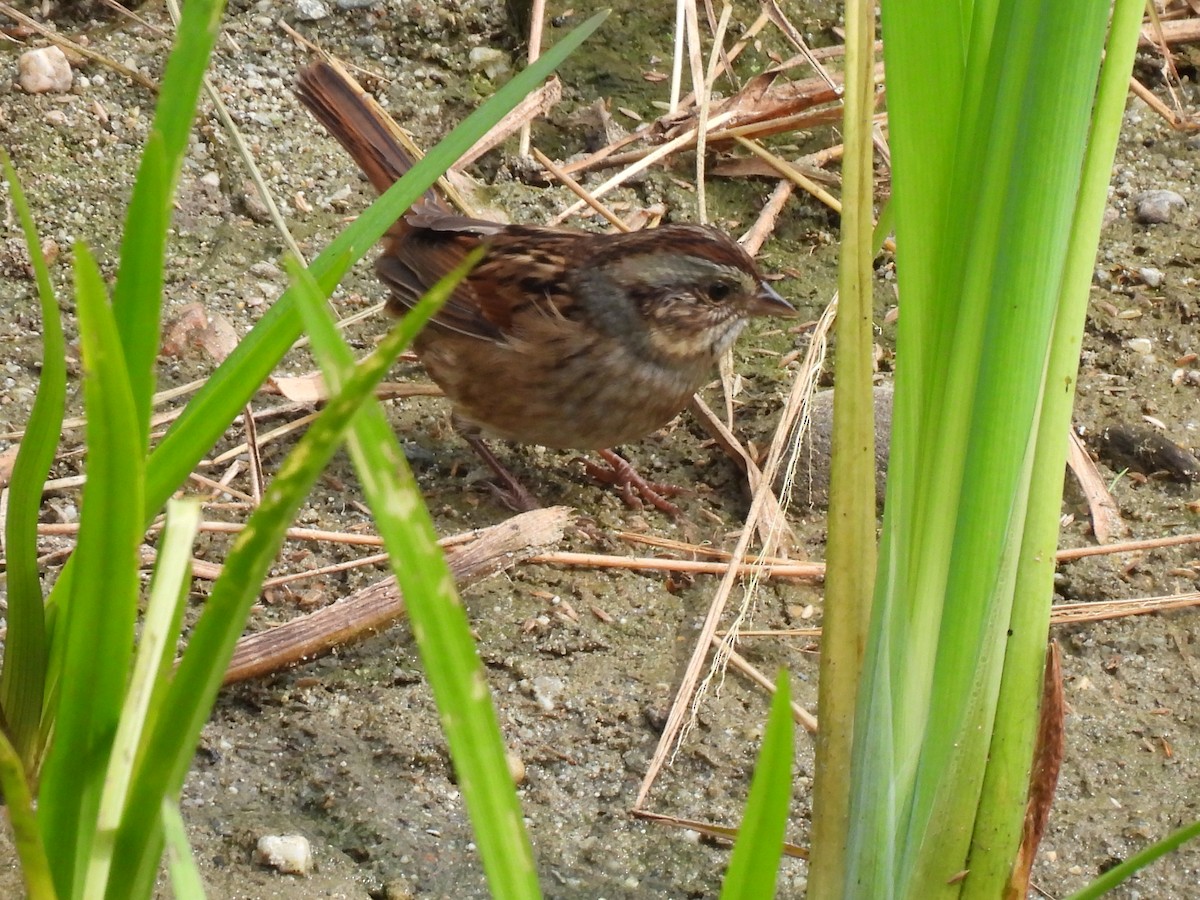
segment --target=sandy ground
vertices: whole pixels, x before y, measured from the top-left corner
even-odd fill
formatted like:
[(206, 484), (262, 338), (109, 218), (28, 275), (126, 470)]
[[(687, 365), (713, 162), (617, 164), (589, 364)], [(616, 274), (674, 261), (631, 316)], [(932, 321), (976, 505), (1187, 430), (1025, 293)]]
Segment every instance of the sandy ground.
[[(483, 897), (486, 891), (410, 633), (401, 625), (327, 659), (225, 691), (202, 740), (182, 801), (191, 838), (212, 898)], [(521, 793), (547, 897), (715, 897), (728, 853), (690, 835), (633, 820), (627, 815), (715, 584), (708, 576), (677, 583), (657, 575), (525, 566), (471, 589), (466, 597), (509, 743), (527, 770)], [(306, 58), (277, 24), (283, 18), (321, 45), (392, 80), (380, 90), (397, 118), (430, 144), (494, 88), (469, 62), (472, 48), (517, 49), (502, 4), (326, 0), (322, 3), (234, 0), (212, 73), (305, 251), (316, 251), (370, 196), (340, 149), (322, 137), (291, 96), (293, 77)], [(1153, 839), (1200, 815), (1200, 723), (1196, 716), (1198, 613), (1185, 611), (1055, 629), (1065, 655), (1068, 749), (1058, 797), (1033, 877), (1049, 896), (1064, 896)], [(1199, 350), (1197, 138), (1172, 131), (1139, 101), (1132, 101), (1115, 177), (1082, 364), (1077, 425), (1089, 441), (1113, 426), (1143, 426), (1148, 415), (1184, 447), (1200, 445)], [(124, 201), (153, 107), (153, 96), (100, 65), (81, 65), (70, 94), (30, 96), (11, 84), (17, 50), (7, 47), (0, 84), (0, 136), (26, 181), (42, 233), (62, 250), (54, 275), (66, 287), (71, 242), (86, 239), (112, 273)], [(208, 112), (200, 117), (181, 186), (169, 267), (169, 315), (195, 302), (243, 334), (282, 289), (280, 240), (262, 217), (228, 138)], [(594, 524), (569, 535), (565, 548), (627, 552), (618, 529), (731, 545), (748, 500), (734, 471), (687, 416), (627, 451), (647, 475), (693, 486), (682, 521), (626, 510), (612, 494), (590, 483), (570, 455), (520, 448), (505, 457), (546, 503), (575, 506)], [(603, 97), (650, 120), (667, 89), (642, 73), (669, 70), (668, 23), (630, 5), (619, 10), (594, 46), (563, 68), (564, 102), (534, 134), (553, 157), (579, 152), (599, 138), (578, 112)], [(732, 824), (743, 802), (766, 706), (762, 694), (732, 675), (703, 706), (696, 730), (651, 796), (651, 809)], [(395, 401), (391, 412), (442, 532), (451, 534), (505, 518), (439, 400)], [(17, 232), (9, 216), (0, 249), (0, 360), (4, 364), (0, 432), (21, 428), (38, 379), (38, 315)], [(1063, 565), (1057, 583), (1060, 600), (1092, 602), (1200, 589), (1200, 550), (1193, 546)], [(835, 220), (810, 200), (794, 199), (762, 256), (764, 267), (790, 276), (778, 286), (812, 320), (833, 292)], [(779, 358), (804, 345), (805, 335), (767, 322), (739, 343), (740, 431), (762, 446), (791, 377)], [(1099, 463), (1136, 538), (1197, 531), (1197, 483), (1121, 471), (1129, 464), (1106, 456)], [(165, 51), (162, 8), (147, 2), (142, 26), (81, 3), (63, 2), (53, 13), (60, 29), (157, 78)], [(252, 629), (284, 621), (382, 577), (378, 569), (318, 578), (267, 594), (253, 613)], [(508, 156), (494, 155), (479, 165), (488, 201), (518, 219), (543, 220), (568, 201), (564, 192), (521, 185)], [(369, 528), (350, 464), (340, 457), (320, 484), (297, 524), (343, 531)], [(1200, 849), (1186, 848), (1131, 881), (1116, 897), (1179, 898), (1197, 895)], [(764, 627), (820, 623), (820, 590), (778, 580), (761, 589), (754, 624)], [(816, 655), (805, 641), (757, 640), (744, 649), (762, 670), (788, 665), (800, 703), (815, 708)], [(310, 878), (286, 877), (252, 862), (258, 836), (289, 831), (308, 836), (318, 864)], [(748, 226), (771, 186), (762, 180), (713, 180), (716, 219), (736, 234)], [(632, 203), (665, 202), (674, 218), (694, 217), (687, 162), (618, 195)], [(809, 740), (798, 741), (792, 840), (806, 844), (812, 768)], [(214, 363), (190, 346), (162, 359), (163, 388), (205, 377)], [(313, 568), (356, 555), (336, 544), (289, 545), (277, 571)], [(382, 293), (364, 264), (336, 298), (346, 314), (380, 301)], [(1138, 195), (1147, 190), (1174, 190), (1182, 199), (1159, 225), (1137, 222)], [(882, 377), (890, 367), (892, 279), (882, 264), (878, 284)], [(1063, 546), (1093, 541), (1078, 491), (1069, 480)], [(797, 513), (803, 553), (821, 558), (824, 528), (819, 510)], [(68, 492), (47, 496), (45, 521), (74, 521), (78, 496)], [(832, 16), (820, 9), (796, 20), (819, 43), (830, 43)], [(12, 847), (0, 846), (0, 894), (18, 895)], [(780, 895), (797, 896), (805, 881), (804, 863), (785, 861)], [(361, 352), (384, 327), (377, 317), (350, 330)], [(81, 471), (76, 431), (54, 475)], [(312, 371), (311, 360), (297, 351), (280, 368), (288, 375)], [(223, 543), (206, 539), (197, 555), (219, 562)], [(291, 442), (270, 444), (265, 463), (275, 467)], [(830, 142), (820, 133), (795, 138), (805, 150)], [(1196, 88), (1186, 83), (1183, 101), (1194, 110)], [(745, 65), (767, 64), (752, 50)], [(402, 366), (396, 379), (422, 376)]]

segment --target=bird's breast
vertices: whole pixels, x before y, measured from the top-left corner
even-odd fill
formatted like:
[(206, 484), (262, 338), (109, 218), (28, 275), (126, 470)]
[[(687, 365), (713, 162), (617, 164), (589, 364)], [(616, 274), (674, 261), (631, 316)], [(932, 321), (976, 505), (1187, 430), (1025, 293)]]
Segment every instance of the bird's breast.
[(634, 352), (626, 342), (599, 337), (584, 327), (559, 319), (548, 334), (518, 334), (504, 341), (486, 341), (437, 330), (426, 330), (417, 340), (417, 351), (431, 377), (444, 390), (459, 417), (499, 438), (563, 449), (601, 449), (639, 440), (670, 421), (686, 406), (692, 394), (712, 375), (711, 358), (666, 364), (643, 353)]

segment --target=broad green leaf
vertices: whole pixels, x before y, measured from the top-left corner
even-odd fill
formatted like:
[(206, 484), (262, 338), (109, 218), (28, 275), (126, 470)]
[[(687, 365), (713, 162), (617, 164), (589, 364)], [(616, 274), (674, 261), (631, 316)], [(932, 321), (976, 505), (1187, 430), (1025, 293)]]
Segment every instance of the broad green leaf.
[[(1058, 510), (1066, 420), (1049, 421), (1044, 394), (1072, 376), (1075, 358), (1048, 383), (1053, 346), (1077, 340), (1083, 317), (1068, 325), (1060, 308), (1073, 222), (1100, 209), (1078, 205), (1086, 150), (1109, 9), (1037, 3), (978, 3), (948, 7), (925, 0), (886, 0), (882, 6), (902, 314), (898, 327), (896, 392), (886, 506), (873, 619), (855, 724), (849, 864), (840, 888), (841, 896), (916, 897), (996, 896), (1004, 883), (1002, 854), (967, 858), (1000, 833), (1008, 843), (1025, 805), (1013, 802), (1031, 755), (1031, 711), (1036, 709), (1049, 594), (1048, 567)], [(977, 804), (985, 793), (1008, 798), (977, 821)], [(1095, 245), (1095, 234), (1077, 246), (1087, 271)], [(997, 719), (1002, 682), (1013, 690)], [(1038, 529), (1037, 550), (1023, 538), (1027, 527)], [(1006, 774), (986, 769), (1003, 758)]]
[[(986, 898), (991, 887), (1008, 876), (1021, 838), (1022, 823), (1011, 811), (1024, 805), (1028, 792), (1032, 746), (1039, 716), (1036, 703), (1030, 701), (1040, 692), (1059, 528), (1060, 490), (1042, 490), (1032, 492), (1021, 557), (1025, 562), (1017, 575), (1014, 592), (1016, 596), (996, 713), (997, 727), (993, 738), (967, 868), (974, 874), (964, 882), (963, 898)], [(1034, 486), (1061, 483), (1080, 350), (1097, 245), (1143, 10), (1139, 0), (1120, 0), (1114, 6), (1068, 252), (1046, 374), (1032, 479)]]

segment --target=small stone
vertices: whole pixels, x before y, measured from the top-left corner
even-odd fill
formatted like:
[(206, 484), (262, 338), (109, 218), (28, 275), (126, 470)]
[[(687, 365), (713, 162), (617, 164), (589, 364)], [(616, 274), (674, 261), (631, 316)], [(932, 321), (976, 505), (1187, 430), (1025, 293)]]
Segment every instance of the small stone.
[(476, 47), (471, 49), (469, 56), (470, 68), (474, 71), (482, 71), (486, 78), (492, 80), (510, 71), (511, 65), (508, 55), (503, 51), (495, 48), (485, 47)]
[(27, 51), (18, 58), (18, 80), (22, 89), (29, 93), (65, 93), (71, 89), (73, 77), (68, 60), (62, 50), (55, 46), (50, 46)]
[(1151, 340), (1147, 338), (1133, 338), (1126, 341), (1126, 346), (1131, 350), (1142, 355), (1149, 355), (1153, 350), (1153, 345)]
[[(811, 508), (823, 509), (828, 507), (832, 452), (833, 390), (825, 390), (815, 394), (809, 407), (810, 427), (804, 437), (799, 451), (792, 491), (793, 499)], [(873, 393), (874, 416), (876, 436), (875, 453), (876, 495), (878, 504), (882, 504), (886, 488), (886, 478), (892, 421), (893, 389), (889, 383), (874, 386)]]
[(526, 769), (525, 764), (521, 756), (514, 752), (510, 751), (506, 753), (506, 761), (511, 775), (515, 784), (520, 785), (524, 783), (526, 779)]
[(255, 278), (276, 280), (284, 277), (283, 272), (274, 263), (263, 260), (252, 264), (249, 269), (250, 272)]
[(1162, 224), (1170, 221), (1173, 210), (1187, 206), (1185, 199), (1179, 194), (1173, 191), (1165, 190), (1152, 190), (1139, 193), (1133, 197), (1135, 208), (1135, 220), (1143, 224)]
[(1139, 277), (1148, 287), (1157, 288), (1161, 286), (1164, 280), (1164, 275), (1162, 271), (1155, 268), (1143, 267), (1138, 270)]
[(330, 10), (322, 0), (295, 0), (295, 7), (296, 17), (299, 21), (312, 22), (318, 21), (329, 16)]
[(541, 675), (533, 679), (533, 697), (544, 712), (552, 712), (556, 707), (560, 697), (565, 689), (565, 682), (561, 679), (553, 676)]
[(404, 878), (398, 878), (384, 885), (384, 894), (385, 900), (414, 900), (416, 895), (411, 886)]
[(252, 182), (247, 181), (243, 183), (243, 192), (240, 199), (243, 211), (250, 219), (261, 224), (265, 224), (271, 221), (270, 211), (262, 200), (257, 188)]
[(271, 867), (284, 874), (308, 875), (312, 868), (313, 861), (310, 844), (304, 836), (296, 834), (289, 835), (264, 835), (257, 841), (255, 859), (259, 864)]

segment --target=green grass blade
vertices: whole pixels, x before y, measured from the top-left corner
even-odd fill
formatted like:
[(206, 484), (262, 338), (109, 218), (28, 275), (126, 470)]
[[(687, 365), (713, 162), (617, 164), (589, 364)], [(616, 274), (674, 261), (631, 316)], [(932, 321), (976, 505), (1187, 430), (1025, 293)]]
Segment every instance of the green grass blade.
[[(160, 713), (169, 693), (175, 670), (177, 656), (180, 651), (182, 629), (191, 587), (190, 571), (189, 576), (179, 584), (179, 595), (175, 604), (173, 617), (166, 627), (166, 636), (163, 640), (152, 681), (153, 689), (150, 696), (145, 716), (146, 721), (143, 730), (143, 736), (151, 733), (157, 724)], [(139, 753), (144, 750), (146, 742), (143, 738), (138, 749)], [(179, 501), (168, 501), (168, 516), (172, 505)], [(140, 755), (136, 764), (141, 765)]]
[(170, 218), (171, 190), (162, 138), (159, 132), (151, 131), (144, 148), (123, 235), (119, 275), (114, 287), (113, 304), (120, 339), (130, 364), (130, 377), (138, 419), (142, 426), (141, 437), (144, 455), (148, 448), (151, 402), (156, 383), (154, 371), (160, 338), (160, 317), (162, 301), (164, 256)]
[(47, 856), (34, 811), (33, 800), (23, 763), (14, 747), (0, 729), (0, 787), (3, 791), (5, 809), (13, 832), (15, 846), (19, 857), (28, 900), (54, 900), (57, 896)]
[(155, 388), (154, 371), (160, 340), (164, 253), (174, 194), (195, 115), (200, 87), (218, 33), (225, 0), (189, 0), (184, 6), (173, 49), (168, 59), (149, 139), (145, 147), (125, 219), (118, 276), (113, 295), (113, 307), (131, 381), (143, 446), (147, 446), (151, 399)]
[(187, 839), (185, 827), (177, 804), (169, 799), (164, 798), (161, 813), (167, 853), (167, 867), (175, 900), (205, 900), (205, 893), (202, 879)]
[(1200, 820), (1184, 826), (1161, 840), (1151, 845), (1108, 871), (1085, 888), (1071, 895), (1065, 900), (1096, 900), (1111, 891), (1128, 878), (1166, 854), (1173, 851), (1186, 842), (1200, 836)]
[[(147, 478), (147, 521), (152, 518), (223, 432), (300, 334), (300, 321), (295, 309), (294, 290), (286, 291), (220, 367), (213, 373), (152, 453)], [(350, 264), (368, 251), (393, 222), (456, 160), (600, 26), (609, 13), (601, 11), (571, 31), (476, 110), (412, 168), (410, 172), (362, 214), (310, 264), (309, 269), (324, 292), (331, 290)]]
[(201, 520), (199, 502), (172, 500), (168, 504), (165, 526), (158, 545), (158, 557), (142, 627), (132, 677), (107, 768), (96, 826), (96, 838), (90, 854), (83, 897), (102, 899), (110, 870), (113, 846), (124, 808), (134, 764), (164, 655), (173, 652), (190, 582), (192, 545)]
[(12, 202), (21, 223), (34, 271), (42, 316), (43, 356), (38, 389), (10, 480), (7, 516), (5, 524), (7, 627), (0, 691), (7, 734), (29, 772), (36, 772), (40, 743), (38, 737), (44, 697), (47, 644), (44, 603), (37, 560), (37, 526), (43, 487), (57, 448), (64, 414), (66, 385), (66, 348), (58, 306), (31, 212), (8, 155), (0, 150)]
[(235, 645), (264, 578), (304, 497), (339, 445), (351, 416), (438, 304), (427, 298), (399, 323), (356, 369), (340, 394), (331, 400), (281, 467), (243, 531), (236, 538), (172, 680), (140, 752), (128, 802), (118, 835), (107, 897), (113, 900), (149, 895), (164, 845), (159, 815), (162, 798), (177, 796), (190, 764), (201, 729), (208, 716)]
[(790, 690), (787, 671), (780, 669), (766, 727), (742, 821), (721, 892), (721, 900), (756, 900), (774, 896), (790, 804), (794, 753), (794, 725), (790, 705)]
[(46, 757), (39, 796), (39, 823), (46, 846), (51, 847), (56, 888), (63, 897), (74, 896), (91, 846), (107, 758), (126, 689), (138, 597), (138, 549), (142, 536), (144, 460), (130, 387), (115, 323), (99, 269), (86, 246), (75, 245), (76, 289), (87, 423), (87, 477), (81, 503), (81, 523), (74, 556), (75, 576), (68, 604), (61, 611), (58, 626), (63, 649), (54, 737)]
[[(521, 810), (507, 763), (504, 744), (483, 668), (475, 650), (469, 622), (437, 540), (437, 535), (414, 478), (380, 405), (370, 398), (355, 418), (349, 449), (405, 599), (406, 609), (437, 704), (456, 774), (474, 829), (476, 842), (493, 897), (537, 897), (539, 893), (532, 851), (522, 823)], [(352, 363), (352, 355), (335, 328), (315, 283), (293, 267), (293, 280), (308, 286), (299, 305), (327, 382), (335, 391)], [(456, 270), (461, 277), (483, 256), (479, 249)]]

